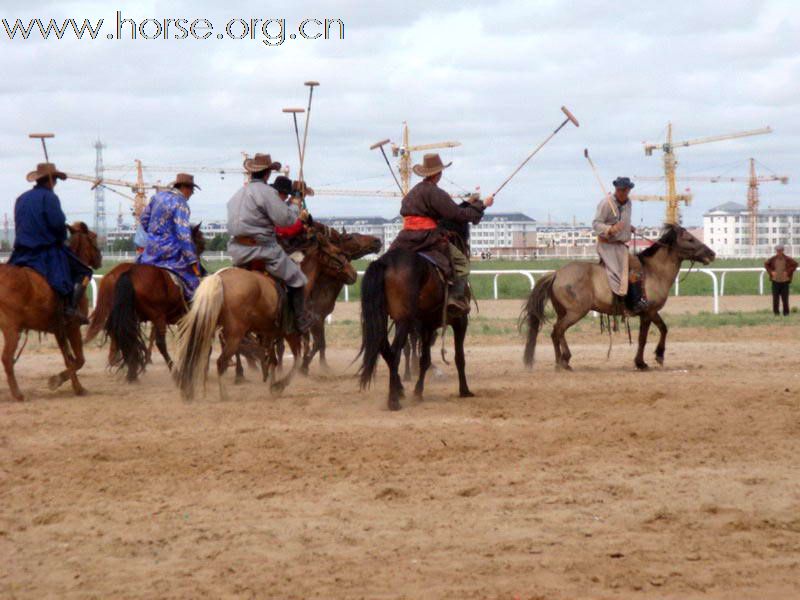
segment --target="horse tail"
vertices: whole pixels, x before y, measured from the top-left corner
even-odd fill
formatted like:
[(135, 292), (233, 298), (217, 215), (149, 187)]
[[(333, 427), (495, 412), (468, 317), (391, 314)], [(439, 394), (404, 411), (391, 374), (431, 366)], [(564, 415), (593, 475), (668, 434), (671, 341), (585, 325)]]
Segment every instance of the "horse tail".
[(189, 312), (178, 322), (176, 364), (174, 378), (185, 401), (194, 399), (196, 387), (200, 383), (205, 384), (213, 341), (224, 300), (224, 291), (222, 279), (219, 273), (203, 278), (196, 291)]
[(387, 265), (381, 259), (371, 263), (365, 273), (361, 287), (361, 318), (362, 340), (359, 356), (363, 356), (363, 361), (359, 370), (361, 390), (368, 387), (374, 377), (376, 366), (382, 345), (388, 344), (388, 314), (386, 306), (384, 284)]
[(135, 291), (130, 271), (126, 271), (119, 278), (114, 286), (110, 312), (105, 322), (105, 331), (122, 356), (118, 367), (127, 367), (127, 381), (133, 381), (145, 369), (147, 354), (147, 347), (141, 332), (140, 321), (135, 306)]
[(521, 322), (527, 323), (527, 338), (523, 360), (525, 365), (529, 368), (533, 366), (537, 338), (542, 325), (546, 319), (545, 316), (545, 307), (551, 295), (556, 273), (550, 273), (539, 280), (530, 294), (524, 307)]
[(88, 343), (94, 339), (105, 327), (108, 319), (111, 313), (114, 300), (114, 291), (112, 286), (103, 286), (103, 280), (101, 280), (97, 294), (98, 294), (96, 306), (90, 317), (90, 322), (84, 339), (84, 343)]

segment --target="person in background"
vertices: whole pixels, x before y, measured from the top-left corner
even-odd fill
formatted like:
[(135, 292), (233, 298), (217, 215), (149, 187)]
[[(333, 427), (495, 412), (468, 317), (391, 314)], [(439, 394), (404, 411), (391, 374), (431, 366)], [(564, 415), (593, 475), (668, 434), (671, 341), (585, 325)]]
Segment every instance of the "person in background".
[(764, 265), (772, 283), (773, 311), (775, 315), (779, 315), (780, 302), (782, 302), (784, 316), (789, 316), (789, 291), (793, 275), (798, 266), (798, 262), (785, 254), (785, 250), (783, 245), (777, 245), (775, 249), (776, 254), (767, 260)]

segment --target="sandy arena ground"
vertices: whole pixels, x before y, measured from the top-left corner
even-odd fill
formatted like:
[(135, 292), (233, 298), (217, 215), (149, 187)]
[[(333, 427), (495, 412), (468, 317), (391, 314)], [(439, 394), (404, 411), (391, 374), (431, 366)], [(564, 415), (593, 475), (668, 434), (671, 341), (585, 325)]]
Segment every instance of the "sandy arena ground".
[[(476, 398), (457, 399), (453, 366), (430, 380), (424, 402), (406, 399), (401, 413), (385, 411), (386, 369), (371, 390), (360, 394), (350, 366), (357, 341), (343, 338), (331, 352), (332, 372), (297, 379), (282, 397), (271, 398), (252, 371), (243, 386), (230, 385), (231, 401), (219, 402), (213, 374), (207, 398), (188, 405), (179, 399), (160, 358), (136, 386), (104, 371), (104, 350), (91, 348), (82, 380), (92, 395), (76, 399), (67, 385), (55, 393), (46, 389), (46, 377), (60, 368), (60, 357), (33, 337), (17, 368), (28, 403), (11, 404), (3, 379), (0, 402), (0, 598), (626, 598), (797, 598), (800, 594), (800, 377), (797, 368), (799, 326), (762, 326), (742, 328), (672, 329), (666, 367), (641, 374), (632, 368), (633, 349), (618, 335), (611, 359), (606, 361), (607, 339), (588, 329), (571, 336), (574, 373), (554, 373), (549, 336), (541, 337), (536, 370), (522, 370), (520, 339), (477, 334), (468, 338), (468, 374)], [(520, 303), (483, 303), (481, 315), (516, 314)], [(345, 306), (336, 318), (353, 318)]]

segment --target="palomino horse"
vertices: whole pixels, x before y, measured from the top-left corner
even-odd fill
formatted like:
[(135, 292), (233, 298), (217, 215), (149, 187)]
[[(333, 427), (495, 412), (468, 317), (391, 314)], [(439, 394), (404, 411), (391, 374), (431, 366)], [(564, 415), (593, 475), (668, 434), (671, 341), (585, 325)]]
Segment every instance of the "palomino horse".
[[(404, 394), (402, 382), (398, 372), (400, 359), (409, 334), (413, 327), (418, 327), (421, 347), (419, 374), (415, 389), (415, 397), (422, 398), (425, 375), (431, 363), (431, 345), (435, 331), (443, 325), (446, 284), (433, 265), (423, 257), (405, 250), (391, 250), (369, 265), (362, 282), (361, 295), (362, 313), (361, 317), (362, 333), (360, 383), (362, 389), (366, 388), (374, 377), (378, 355), (382, 356), (390, 370), (388, 405), (390, 410), (399, 410), (399, 400)], [(459, 395), (464, 398), (473, 396), (468, 387), (465, 374), (464, 341), (468, 324), (466, 315), (447, 319), (445, 325), (451, 325), (454, 331), (455, 357), (459, 381)], [(394, 321), (395, 337), (390, 345), (388, 338), (388, 317)]]
[[(549, 299), (552, 303), (557, 317), (551, 336), (553, 343), (557, 368), (570, 369), (569, 362), (571, 355), (564, 333), (591, 310), (608, 315), (622, 315), (619, 303), (614, 302), (604, 266), (585, 262), (573, 262), (539, 280), (530, 295), (523, 312), (528, 326), (528, 337), (524, 354), (524, 364), (529, 367), (533, 365), (537, 336), (544, 320), (545, 305)], [(706, 265), (714, 260), (715, 253), (681, 226), (667, 225), (663, 234), (653, 245), (638, 254), (642, 267), (646, 295), (650, 308), (640, 316), (640, 326), (637, 351), (635, 362), (637, 368), (643, 370), (648, 368), (643, 357), (650, 325), (655, 323), (661, 334), (655, 353), (657, 362), (663, 366), (667, 328), (659, 312), (667, 301), (670, 289), (684, 260), (696, 261)]]
[[(54, 391), (69, 378), (76, 396), (86, 393), (78, 379), (77, 373), (85, 363), (79, 322), (64, 322), (62, 311), (62, 301), (55, 293), (42, 275), (32, 269), (3, 264), (0, 268), (0, 324), (4, 338), (2, 360), (13, 400), (23, 401), (24, 397), (18, 386), (14, 371), (14, 364), (18, 358), (16, 352), (21, 330), (31, 330), (54, 334), (64, 359), (66, 370), (49, 378), (49, 388)], [(67, 227), (70, 233), (69, 247), (81, 261), (95, 269), (101, 267), (102, 257), (97, 245), (96, 235), (81, 221)], [(83, 313), (87, 312), (88, 300), (84, 296), (79, 307)]]
[[(149, 352), (141, 331), (142, 323), (149, 321), (153, 324), (153, 335), (157, 347), (171, 370), (173, 364), (166, 347), (166, 326), (174, 324), (185, 314), (188, 308), (181, 289), (166, 270), (154, 266), (134, 263), (123, 263), (118, 265), (102, 278), (99, 288), (98, 297), (84, 341), (89, 343), (103, 329), (110, 340), (108, 363), (110, 367), (127, 367), (127, 381), (135, 381), (144, 369), (149, 357)], [(192, 228), (192, 237), (198, 257), (205, 251), (205, 241), (199, 224)]]
[[(206, 381), (213, 339), (217, 329), (221, 328), (222, 349), (217, 362), (217, 368), (221, 398), (227, 398), (222, 379), (232, 357), (238, 353), (243, 339), (250, 333), (255, 335), (266, 355), (270, 363), (265, 370), (265, 374), (271, 369), (273, 377), (270, 386), (271, 391), (279, 393), (288, 385), (300, 364), (301, 336), (296, 334), (286, 336), (294, 358), (293, 366), (288, 375), (279, 381), (274, 381), (274, 343), (284, 335), (283, 318), (283, 294), (275, 280), (265, 274), (238, 268), (228, 268), (205, 278), (195, 293), (190, 311), (179, 323), (175, 379), (185, 400), (194, 399), (197, 385)], [(346, 282), (355, 283), (356, 274), (344, 255), (323, 236), (315, 235), (316, 241), (306, 253), (304, 260), (310, 287), (322, 275), (337, 275)]]

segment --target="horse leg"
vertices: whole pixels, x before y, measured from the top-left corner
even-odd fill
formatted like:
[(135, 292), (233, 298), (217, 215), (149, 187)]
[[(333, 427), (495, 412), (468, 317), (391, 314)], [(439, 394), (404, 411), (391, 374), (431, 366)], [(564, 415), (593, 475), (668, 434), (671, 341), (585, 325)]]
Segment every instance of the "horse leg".
[(568, 329), (583, 317), (585, 313), (570, 312), (564, 311), (558, 318), (553, 328), (551, 336), (554, 346), (556, 358), (556, 369), (572, 370), (569, 364), (571, 356), (566, 340), (565, 334)]
[(217, 361), (218, 383), (219, 387), (220, 399), (224, 401), (228, 400), (227, 392), (223, 383), (223, 376), (229, 365), (230, 359), (237, 354), (241, 341), (244, 336), (244, 332), (237, 330), (223, 331), (224, 341), (221, 345), (221, 351)]
[(399, 364), (403, 348), (406, 343), (410, 327), (410, 323), (405, 320), (395, 322), (395, 337), (390, 347), (382, 349), (382, 353), (388, 365), (390, 374), (388, 404), (389, 410), (397, 410), (401, 409), (399, 401), (404, 395), (404, 391), (402, 381), (399, 375)]
[(468, 317), (459, 317), (451, 322), (454, 334), (455, 356), (455, 361), (458, 373), (459, 383), (459, 397), (473, 397), (474, 395), (468, 388), (465, 371), (465, 361), (464, 344), (468, 323)]
[(329, 371), (330, 369), (326, 359), (326, 348), (325, 325), (324, 319), (321, 319), (319, 326), (319, 334), (316, 341), (318, 347), (320, 367), (325, 371)]
[(2, 356), (2, 360), (12, 398), (17, 401), (24, 401), (24, 397), (19, 388), (14, 371), (14, 361), (16, 350), (20, 336), (19, 331), (16, 327), (7, 327), (3, 329), (4, 343)]
[[(153, 321), (151, 337), (155, 342), (155, 344), (171, 372), (174, 364), (168, 352), (166, 342), (166, 322), (163, 320)], [(148, 349), (148, 362), (152, 362), (149, 358), (152, 349)]]
[(300, 368), (300, 372), (304, 375), (309, 375), (309, 368), (314, 356), (317, 352), (318, 348), (316, 332), (315, 333), (316, 322), (311, 327), (310, 332), (304, 336), (303, 343), (303, 351), (302, 360)]
[[(59, 388), (62, 384), (68, 380), (72, 380), (75, 369), (75, 365), (77, 358), (72, 356), (69, 340), (67, 336), (71, 335), (71, 329), (66, 336), (59, 334), (55, 334), (56, 340), (63, 357), (66, 369), (52, 376), (48, 380), (48, 388), (53, 391)], [(78, 389), (74, 389), (79, 396), (81, 394)], [(75, 388), (75, 380), (73, 381), (73, 387)], [(81, 388), (78, 381), (78, 388)]]
[(420, 351), (419, 374), (414, 393), (417, 399), (421, 400), (423, 395), (424, 382), (427, 371), (431, 364), (431, 343), (432, 331), (424, 327), (421, 332), (420, 339), (421, 348)]
[(69, 329), (68, 338), (69, 343), (72, 348), (74, 356), (74, 360), (70, 373), (70, 377), (74, 393), (79, 396), (85, 395), (88, 391), (80, 384), (77, 374), (80, 369), (85, 365), (85, 358), (83, 350), (83, 344), (80, 327), (74, 326)]
[(409, 341), (404, 345), (403, 350), (404, 368), (403, 381), (410, 381), (412, 377), (411, 366), (411, 348), (412, 342), (410, 338)]
[(235, 375), (234, 384), (238, 385), (245, 382), (244, 371), (240, 353), (236, 353), (235, 358)]
[(295, 373), (299, 368), (301, 362), (302, 342), (302, 337), (298, 334), (291, 334), (286, 336), (286, 340), (289, 344), (290, 349), (293, 355), (293, 364), (291, 369), (287, 375), (282, 379), (271, 384), (270, 389), (274, 394), (281, 394), (290, 383)]
[(660, 333), (660, 337), (655, 352), (656, 360), (660, 366), (664, 366), (664, 360), (666, 340), (668, 329), (660, 314), (656, 313), (651, 316), (652, 322), (656, 325)]
[[(149, 341), (146, 351), (145, 356), (145, 364), (152, 364), (152, 352), (154, 344), (158, 345), (158, 338), (157, 327), (155, 323), (153, 323), (151, 329)], [(165, 356), (163, 351), (161, 351), (161, 347), (159, 346), (159, 350), (164, 357), (168, 364), (171, 370), (170, 360)]]
[(647, 370), (649, 367), (644, 360), (644, 351), (647, 340), (649, 329), (652, 321), (650, 317), (646, 315), (641, 315), (640, 320), (640, 327), (638, 339), (638, 347), (635, 362), (637, 369), (642, 370)]

